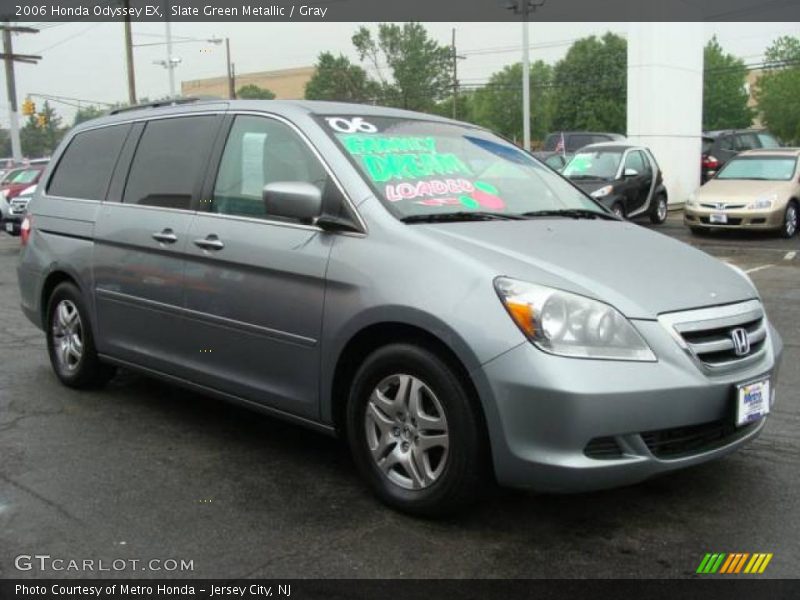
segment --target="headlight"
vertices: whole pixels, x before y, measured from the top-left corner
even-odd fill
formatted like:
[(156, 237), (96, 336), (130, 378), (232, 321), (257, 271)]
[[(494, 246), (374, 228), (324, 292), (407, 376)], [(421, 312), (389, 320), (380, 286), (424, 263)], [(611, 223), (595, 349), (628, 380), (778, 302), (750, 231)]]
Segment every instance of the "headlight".
[(777, 199), (777, 194), (772, 194), (772, 195), (761, 197), (750, 203), (746, 207), (747, 209), (756, 210), (771, 209), (774, 203)]
[(613, 189), (613, 185), (608, 185), (591, 192), (590, 195), (595, 198), (601, 198), (606, 196), (610, 194)]
[(602, 359), (641, 361), (655, 361), (656, 357), (642, 337), (625, 317), (610, 305), (582, 296), (559, 290), (499, 276), (495, 281), (495, 286), (500, 298), (511, 317), (531, 342), (544, 351), (561, 356)]

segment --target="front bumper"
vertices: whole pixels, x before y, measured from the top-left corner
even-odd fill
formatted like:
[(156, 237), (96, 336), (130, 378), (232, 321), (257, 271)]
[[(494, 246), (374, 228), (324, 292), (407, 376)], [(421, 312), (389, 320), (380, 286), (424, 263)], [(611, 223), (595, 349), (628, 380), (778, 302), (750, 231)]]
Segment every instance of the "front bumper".
[[(762, 430), (765, 420), (741, 429), (733, 427), (734, 385), (764, 376), (771, 377), (773, 396), (782, 349), (781, 337), (770, 327), (769, 343), (762, 357), (742, 370), (710, 377), (679, 347), (660, 323), (653, 321), (634, 322), (658, 357), (658, 362), (644, 363), (572, 359), (548, 355), (527, 342), (485, 364), (474, 376), (484, 404), (497, 479), (503, 485), (553, 492), (575, 492), (615, 487), (638, 482), (652, 476), (724, 456), (756, 437)], [(703, 431), (716, 424), (726, 433), (684, 452), (661, 454), (657, 440), (679, 439), (687, 432)], [(601, 449), (615, 446), (619, 452), (600, 458), (587, 452), (592, 443)]]
[[(783, 210), (776, 209), (766, 210), (729, 210), (719, 211), (703, 208), (693, 208), (685, 207), (684, 212), (684, 225), (691, 227), (700, 227), (712, 229), (745, 229), (768, 230), (780, 229), (783, 225)], [(710, 222), (711, 214), (725, 214), (728, 222), (724, 224)]]

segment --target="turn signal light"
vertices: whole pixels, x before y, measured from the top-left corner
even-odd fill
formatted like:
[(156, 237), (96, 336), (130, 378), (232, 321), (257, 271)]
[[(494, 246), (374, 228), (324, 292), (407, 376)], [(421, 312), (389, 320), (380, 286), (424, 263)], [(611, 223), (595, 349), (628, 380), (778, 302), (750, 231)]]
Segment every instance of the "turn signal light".
[(20, 226), (20, 240), (22, 246), (26, 246), (29, 240), (30, 235), (32, 230), (32, 217), (28, 214), (23, 220)]

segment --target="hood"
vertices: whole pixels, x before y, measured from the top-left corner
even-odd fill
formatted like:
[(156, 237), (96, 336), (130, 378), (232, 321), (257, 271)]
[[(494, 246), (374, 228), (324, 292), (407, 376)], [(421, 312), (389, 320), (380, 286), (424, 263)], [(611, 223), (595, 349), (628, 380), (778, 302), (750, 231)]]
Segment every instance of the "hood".
[(578, 180), (570, 179), (570, 181), (585, 193), (590, 194), (598, 189), (599, 189), (608, 185), (613, 185), (613, 181), (600, 179), (584, 180)]
[(733, 179), (729, 180), (712, 179), (699, 189), (696, 195), (697, 202), (715, 203), (720, 202), (729, 204), (736, 203), (750, 202), (762, 197), (777, 194), (781, 197), (785, 193), (788, 197), (791, 193), (792, 188), (797, 184), (793, 181), (774, 181)]
[(723, 262), (686, 244), (639, 226), (627, 222), (543, 218), (525, 221), (493, 221), (416, 225), (423, 235), (431, 237), (477, 261), (495, 276), (505, 276), (562, 289), (598, 299), (614, 306), (629, 318), (652, 319), (661, 313), (730, 303), (758, 297), (750, 282)]

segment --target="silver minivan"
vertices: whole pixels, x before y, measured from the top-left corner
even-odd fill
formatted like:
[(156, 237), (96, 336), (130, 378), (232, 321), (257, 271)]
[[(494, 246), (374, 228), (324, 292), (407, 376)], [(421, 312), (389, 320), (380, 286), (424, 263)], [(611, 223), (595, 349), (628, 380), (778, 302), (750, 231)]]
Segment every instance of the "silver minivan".
[(413, 514), (439, 514), (470, 502), (494, 479), (503, 485), (560, 493), (623, 485), (726, 455), (759, 435), (772, 408), (782, 344), (751, 281), (743, 272), (673, 239), (622, 220), (528, 154), (484, 129), (434, 116), (362, 105), (271, 101), (186, 101), (122, 110), (72, 129), (54, 156), (24, 218), (18, 274), (24, 313), (45, 332), (53, 370), (64, 384), (78, 389), (101, 386), (122, 366), (345, 438), (363, 478), (385, 503)]

